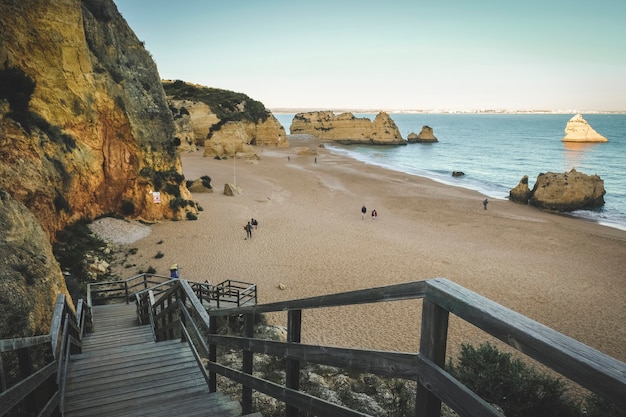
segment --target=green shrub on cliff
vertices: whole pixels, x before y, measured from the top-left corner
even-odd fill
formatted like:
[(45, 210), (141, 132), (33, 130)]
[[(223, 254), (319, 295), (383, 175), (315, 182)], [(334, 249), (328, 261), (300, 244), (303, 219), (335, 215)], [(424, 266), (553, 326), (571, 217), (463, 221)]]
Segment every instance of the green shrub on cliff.
[(202, 102), (208, 105), (220, 120), (218, 126), (230, 121), (238, 121), (245, 120), (255, 123), (259, 120), (264, 121), (269, 117), (269, 113), (262, 103), (252, 99), (248, 95), (227, 90), (199, 86), (188, 84), (180, 80), (163, 83), (164, 89), (168, 97), (171, 97), (176, 100), (193, 100)]
[(594, 395), (590, 395), (581, 401), (571, 397), (567, 393), (565, 384), (562, 380), (540, 372), (518, 359), (513, 359), (511, 354), (500, 352), (493, 344), (485, 343), (476, 348), (467, 344), (462, 344), (456, 365), (449, 361), (447, 368), (452, 375), (487, 402), (498, 405), (507, 417), (577, 417), (581, 416), (592, 417), (603, 417), (620, 416), (615, 406)]

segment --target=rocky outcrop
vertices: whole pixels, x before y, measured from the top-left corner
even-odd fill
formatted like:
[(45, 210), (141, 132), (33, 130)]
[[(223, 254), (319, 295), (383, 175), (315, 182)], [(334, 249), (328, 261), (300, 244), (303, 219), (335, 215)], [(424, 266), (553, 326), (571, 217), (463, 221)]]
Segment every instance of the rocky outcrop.
[(175, 137), (180, 141), (179, 148), (180, 152), (192, 152), (197, 150), (196, 137), (191, 120), (191, 116), (185, 107), (177, 108), (170, 106), (170, 111), (171, 109), (174, 116)]
[(414, 132), (410, 133), (407, 137), (407, 141), (410, 143), (429, 143), (438, 142), (438, 139), (434, 136), (432, 128), (426, 125), (424, 125), (421, 130), (419, 134), (415, 134)]
[(24, 205), (12, 198), (8, 192), (0, 189), (0, 258), (2, 265), (0, 273), (0, 334), (2, 338), (14, 338), (49, 333), (50, 321), (57, 294), (65, 294), (69, 297), (60, 268), (54, 257), (48, 236), (44, 232), (37, 220)]
[(196, 146), (204, 146), (204, 142), (208, 136), (210, 130), (212, 126), (217, 124), (220, 120), (207, 104), (196, 100), (178, 100), (169, 98), (168, 101), (173, 109), (178, 112), (187, 113), (190, 127), (193, 132)]
[(298, 113), (294, 117), (290, 127), (290, 134), (304, 134), (311, 135), (323, 141), (336, 142), (344, 144), (367, 144), (390, 145), (406, 145), (406, 141), (402, 139), (399, 129), (387, 113), (379, 112), (373, 121), (367, 118), (358, 118), (349, 112), (336, 115), (331, 111), (314, 112)]
[[(178, 80), (174, 81), (163, 81), (163, 85), (168, 97), (171, 108), (176, 118), (178, 114), (187, 114), (190, 126), (193, 131), (196, 145), (205, 147), (204, 155), (209, 157), (214, 156), (232, 156), (236, 153), (248, 157), (256, 157), (253, 145), (269, 147), (288, 147), (289, 143), (284, 129), (280, 123), (261, 103), (251, 99), (243, 94), (230, 91), (201, 86)], [(177, 133), (177, 137), (184, 137), (185, 133), (181, 130), (186, 128), (181, 123), (181, 129)]]
[(213, 131), (204, 142), (204, 156), (209, 157), (220, 156), (218, 157), (233, 156), (248, 158), (257, 158), (256, 152), (252, 145), (271, 147), (287, 147), (289, 143), (286, 137), (284, 129), (272, 114), (264, 121), (259, 120), (255, 123), (246, 121), (228, 122), (220, 126), (219, 130)]
[(532, 195), (532, 193), (528, 185), (528, 177), (526, 174), (520, 181), (517, 186), (510, 190), (509, 197), (510, 201), (523, 204), (527, 204)]
[(249, 143), (251, 135), (250, 131), (254, 129), (254, 124), (250, 122), (249, 123), (239, 122), (228, 122), (221, 127), (217, 132), (214, 132), (210, 139), (204, 141), (204, 151), (203, 156), (208, 157), (213, 157), (218, 156), (221, 158), (231, 156), (243, 157), (248, 158), (255, 157), (255, 150)]
[(582, 116), (581, 114), (575, 114), (568, 122), (564, 131), (565, 131), (566, 136), (561, 140), (565, 142), (576, 142), (580, 143), (593, 142), (608, 142), (608, 139), (594, 130)]
[[(67, 0), (61, 1), (7, 0), (0, 3), (0, 177), (0, 186), (29, 209), (49, 235), (78, 219), (91, 219), (106, 213), (117, 213), (150, 220), (174, 218), (183, 219), (185, 212), (198, 210), (185, 186), (172, 119), (155, 63), (119, 13), (112, 0)], [(155, 190), (160, 192), (160, 203), (152, 197)]]
[[(604, 205), (604, 196), (606, 192), (604, 188), (604, 181), (597, 175), (586, 175), (573, 169), (567, 173), (543, 173), (539, 175), (528, 199), (528, 203), (539, 208), (552, 211), (564, 212), (582, 209), (596, 208)], [(523, 185), (518, 185), (519, 189), (515, 194), (521, 195), (524, 190)], [(525, 182), (523, 177), (520, 183)], [(519, 197), (521, 203), (523, 198)]]

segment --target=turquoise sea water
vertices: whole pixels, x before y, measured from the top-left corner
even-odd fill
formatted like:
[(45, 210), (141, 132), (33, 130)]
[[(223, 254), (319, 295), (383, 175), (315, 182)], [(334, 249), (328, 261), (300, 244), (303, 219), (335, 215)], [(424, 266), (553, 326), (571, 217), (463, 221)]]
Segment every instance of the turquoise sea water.
[[(391, 114), (404, 139), (412, 132), (419, 133), (423, 125), (429, 125), (440, 142), (429, 144), (410, 144), (406, 146), (334, 145), (328, 147), (331, 151), (346, 155), (358, 160), (390, 169), (430, 178), (440, 182), (476, 190), (492, 198), (504, 199), (525, 174), (529, 176), (529, 187), (533, 187), (538, 174), (548, 172), (567, 172), (573, 168), (588, 175), (597, 174), (604, 180), (606, 205), (601, 209), (575, 211), (571, 215), (593, 220), (612, 227), (626, 230), (626, 124), (626, 114), (582, 114), (597, 132), (608, 138), (609, 142), (603, 143), (570, 145), (563, 143), (564, 129), (572, 114), (406, 114)], [(288, 132), (294, 114), (280, 114), (274, 114)], [(461, 171), (466, 174), (461, 177), (451, 177), (452, 171)], [(366, 117), (372, 120), (376, 114), (355, 114), (356, 117)]]

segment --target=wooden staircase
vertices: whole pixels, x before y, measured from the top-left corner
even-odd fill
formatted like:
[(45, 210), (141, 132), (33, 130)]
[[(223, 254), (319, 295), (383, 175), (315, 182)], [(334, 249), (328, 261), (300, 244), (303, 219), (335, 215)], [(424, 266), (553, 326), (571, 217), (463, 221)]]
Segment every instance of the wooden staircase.
[(207, 384), (187, 344), (177, 340), (154, 342), (150, 326), (138, 326), (135, 305), (115, 304), (93, 307), (94, 332), (83, 338), (83, 353), (72, 355), (65, 394), (64, 413), (65, 417), (112, 416), (201, 416), (228, 417), (241, 416), (241, 405), (220, 393), (209, 393)]

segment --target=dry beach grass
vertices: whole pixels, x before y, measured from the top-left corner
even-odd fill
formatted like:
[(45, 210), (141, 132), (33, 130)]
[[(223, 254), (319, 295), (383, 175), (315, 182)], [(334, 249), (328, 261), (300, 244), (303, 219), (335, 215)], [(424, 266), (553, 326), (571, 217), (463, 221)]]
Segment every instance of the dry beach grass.
[[(259, 284), (259, 301), (264, 303), (438, 277), (444, 277), (621, 360), (626, 362), (626, 305), (626, 232), (585, 221), (547, 213), (506, 201), (491, 200), (487, 210), (483, 210), (481, 194), (361, 163), (319, 148), (314, 140), (292, 138), (290, 149), (257, 148), (258, 160), (218, 160), (202, 157), (202, 150), (181, 156), (187, 180), (210, 175), (215, 192), (193, 195), (204, 209), (197, 221), (165, 222), (152, 225), (150, 234), (128, 245), (139, 250), (125, 261), (136, 266), (131, 269), (117, 264), (115, 272), (125, 277), (150, 266), (167, 275), (169, 264), (178, 263), (183, 278), (194, 281), (235, 279)], [(421, 302), (410, 302), (306, 311), (304, 315), (303, 343), (412, 351), (418, 350)], [(479, 343), (490, 339), (472, 327), (452, 318), (449, 345), (453, 354), (461, 342)], [(224, 184), (235, 181), (243, 193), (235, 198), (222, 194)], [(260, 221), (251, 239), (246, 240), (243, 226), (252, 216)], [(286, 315), (269, 316), (269, 320), (286, 326)], [(360, 210), (365, 204), (369, 215), (362, 221)], [(377, 221), (369, 216), (371, 209), (379, 211)], [(317, 151), (317, 164), (311, 154), (308, 149)], [(158, 251), (165, 256), (155, 260)]]

